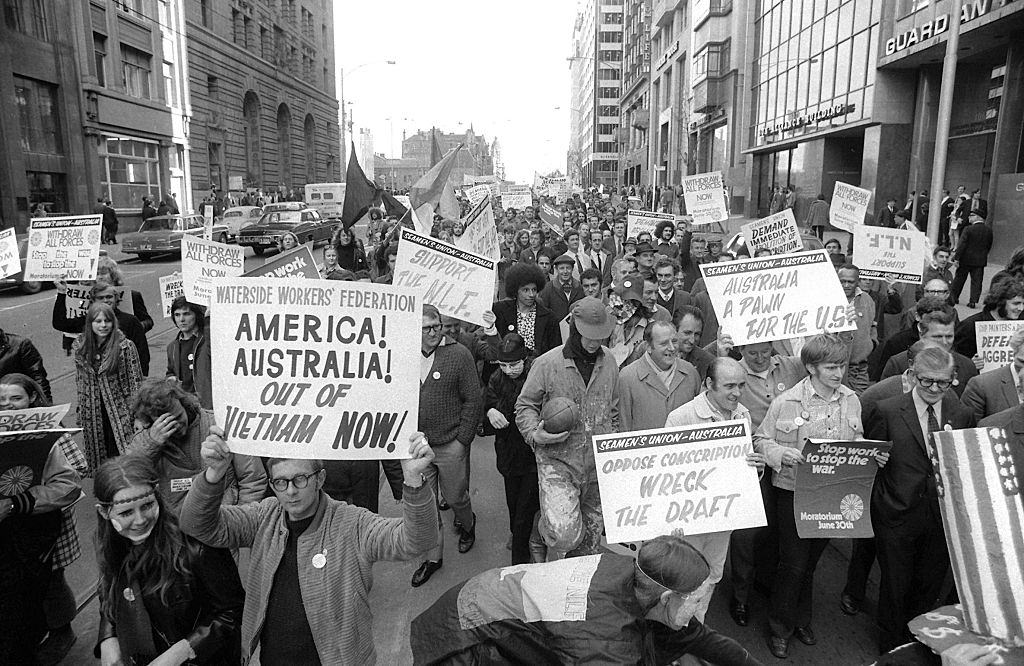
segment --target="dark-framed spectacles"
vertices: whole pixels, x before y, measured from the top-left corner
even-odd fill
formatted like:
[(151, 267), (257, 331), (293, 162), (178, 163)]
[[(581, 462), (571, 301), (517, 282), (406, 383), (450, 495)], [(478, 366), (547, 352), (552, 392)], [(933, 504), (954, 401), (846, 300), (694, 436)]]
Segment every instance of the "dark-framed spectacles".
[(953, 380), (939, 380), (917, 376), (918, 383), (924, 388), (930, 388), (935, 386), (941, 390), (948, 390), (953, 384)]
[(312, 478), (316, 477), (319, 471), (309, 474), (300, 474), (290, 478), (278, 478), (270, 480), (270, 484), (275, 491), (280, 492), (285, 492), (290, 484), (299, 490), (306, 488)]
[(949, 294), (949, 289), (925, 289), (923, 293), (930, 294)]
[(422, 331), (425, 333), (436, 333), (442, 330), (442, 326), (439, 322), (438, 324), (426, 325), (422, 326)]

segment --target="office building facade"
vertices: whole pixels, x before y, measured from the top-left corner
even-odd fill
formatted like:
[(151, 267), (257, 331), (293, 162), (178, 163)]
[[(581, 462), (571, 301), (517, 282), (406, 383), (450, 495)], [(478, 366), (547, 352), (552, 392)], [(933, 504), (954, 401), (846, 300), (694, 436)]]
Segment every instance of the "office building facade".
[(619, 106), (620, 127), (619, 132), (619, 156), (620, 186), (635, 187), (649, 182), (650, 155), (649, 149), (650, 109), (650, 26), (651, 0), (625, 0), (623, 7), (623, 50), (621, 95)]

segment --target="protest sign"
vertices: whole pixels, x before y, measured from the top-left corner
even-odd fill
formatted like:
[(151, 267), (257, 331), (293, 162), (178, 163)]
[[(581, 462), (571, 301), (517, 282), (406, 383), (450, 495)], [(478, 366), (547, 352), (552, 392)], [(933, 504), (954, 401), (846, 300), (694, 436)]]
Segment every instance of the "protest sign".
[(281, 254), (269, 260), (261, 266), (243, 274), (243, 277), (264, 277), (310, 279), (317, 279), (321, 278), (309, 245), (303, 245), (285, 253)]
[(700, 269), (722, 330), (729, 333), (736, 345), (742, 345), (812, 335), (822, 332), (855, 330), (855, 323), (846, 321), (847, 301), (831, 261), (824, 249), (781, 256), (700, 265)]
[(231, 246), (187, 235), (182, 237), (181, 264), (185, 295), (190, 302), (209, 307), (211, 302), (212, 280), (219, 277), (231, 277), (240, 276), (244, 271), (244, 248), (239, 246)]
[(43, 479), (43, 471), (51, 448), (63, 435), (77, 432), (77, 429), (50, 429), (46, 430), (17, 430), (0, 432), (0, 496), (7, 497), (21, 494), (31, 487), (40, 484)]
[(468, 198), (471, 206), (477, 206), (482, 200), (490, 195), (490, 189), (485, 185), (476, 185), (466, 190), (466, 195)]
[(706, 224), (727, 220), (728, 216), (724, 196), (724, 186), (721, 172), (710, 172), (682, 178), (683, 192), (687, 213), (693, 217), (693, 225)]
[(0, 231), (0, 279), (13, 275), (21, 270), (21, 266), (18, 245), (14, 228), (11, 227)]
[[(65, 300), (65, 315), (67, 319), (72, 319), (85, 317), (92, 302), (92, 285), (77, 283), (68, 283), (66, 287)], [(128, 314), (134, 314), (134, 305), (130, 288), (122, 286), (114, 287), (116, 293), (115, 308)]]
[(408, 436), (417, 429), (421, 330), (421, 299), (413, 290), (386, 285), (347, 281), (305, 280), (294, 284), (275, 278), (228, 277), (213, 281), (211, 322), (213, 395), (216, 418), (235, 453), (292, 458), (349, 459), (408, 458)]
[(463, 233), (456, 241), (456, 247), (498, 261), (501, 257), (501, 252), (496, 225), (489, 195), (487, 195), (470, 212), (464, 220), (465, 224)]
[(63, 217), (32, 218), (29, 231), (24, 281), (85, 280), (95, 280), (101, 233), (101, 214)]
[(562, 205), (572, 196), (572, 187), (566, 183), (561, 183), (556, 191), (556, 205)]
[(805, 460), (796, 470), (793, 510), (798, 536), (802, 538), (868, 538), (874, 536), (871, 519), (871, 501), (873, 484), (878, 467), (875, 455), (876, 451), (888, 451), (892, 446), (890, 442), (868, 441), (820, 441), (808, 440), (802, 450)]
[(780, 212), (741, 226), (742, 232), (748, 248), (752, 257), (759, 250), (767, 249), (773, 254), (787, 254), (803, 250), (803, 242), (793, 214), (791, 209), (786, 209)]
[(182, 276), (179, 271), (167, 276), (163, 276), (159, 278), (159, 287), (161, 295), (161, 300), (164, 318), (168, 318), (172, 316), (171, 307), (174, 300), (178, 297), (184, 295), (184, 285)]
[(204, 227), (203, 238), (206, 240), (212, 240), (212, 233), (214, 222), (214, 209), (212, 205), (207, 205), (204, 209)]
[(763, 526), (767, 524), (756, 469), (746, 464), (746, 456), (751, 450), (751, 433), (745, 419), (708, 424), (599, 435), (592, 437), (606, 533), (609, 542), (616, 543), (649, 539), (678, 530), (687, 535)]
[(506, 210), (510, 209), (523, 210), (528, 206), (532, 206), (532, 196), (528, 193), (506, 193), (501, 195), (501, 207)]
[(978, 428), (935, 432), (928, 447), (932, 467), (936, 474), (936, 488), (951, 565), (964, 614), (965, 626), (975, 633), (992, 636), (1014, 645), (1024, 645), (1024, 515), (1021, 489), (1024, 482), (1024, 453), (1015, 434), (1009, 434), (1001, 428)]
[(675, 223), (675, 214), (663, 213), (632, 209), (627, 211), (627, 234), (632, 237), (636, 238), (639, 234), (646, 231), (654, 237), (656, 225), (666, 220)]
[(1014, 361), (1014, 350), (1010, 348), (1009, 342), (1014, 333), (1024, 328), (1024, 320), (1010, 320), (1008, 321), (978, 321), (974, 323), (977, 343), (977, 351), (984, 361), (984, 366), (980, 372), (985, 373), (1008, 365)]
[(861, 188), (837, 181), (834, 187), (833, 197), (829, 209), (829, 222), (832, 226), (849, 232), (853, 231), (854, 227), (864, 223), (871, 194), (869, 190)]
[(861, 225), (853, 228), (854, 252), (855, 263), (860, 270), (860, 278), (877, 279), (891, 279), (895, 281), (920, 285), (926, 258), (926, 235), (919, 231)]
[(490, 310), (496, 277), (496, 261), (490, 259), (407, 229), (402, 229), (395, 269), (394, 285), (420, 290), (423, 294), (423, 302), (434, 305), (442, 314), (483, 326), (487, 326), (483, 319), (483, 313)]
[(63, 404), (44, 407), (0, 411), (0, 432), (28, 431), (39, 430), (62, 429), (61, 421), (69, 410), (70, 404)]

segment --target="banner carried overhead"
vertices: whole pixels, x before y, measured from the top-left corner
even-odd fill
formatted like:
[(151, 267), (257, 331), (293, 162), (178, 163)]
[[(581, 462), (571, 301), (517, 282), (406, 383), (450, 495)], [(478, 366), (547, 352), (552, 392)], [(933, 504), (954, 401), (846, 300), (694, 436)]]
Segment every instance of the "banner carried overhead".
[(774, 254), (786, 254), (800, 251), (804, 249), (799, 229), (791, 209), (786, 209), (780, 212), (741, 226), (742, 232), (751, 256), (760, 250), (767, 250)]
[(981, 372), (986, 373), (1006, 366), (1014, 362), (1015, 352), (1010, 345), (1010, 340), (1013, 335), (1024, 328), (1024, 320), (1004, 320), (1002, 321), (978, 321), (974, 324), (977, 343), (977, 353), (982, 357), (984, 364)]
[(724, 196), (724, 183), (721, 172), (710, 172), (684, 177), (682, 181), (684, 198), (688, 215), (692, 216), (694, 225), (708, 224), (728, 220), (728, 213)]
[(163, 276), (159, 278), (159, 285), (161, 296), (161, 303), (164, 317), (169, 319), (172, 315), (171, 306), (177, 297), (184, 295), (184, 284), (183, 277), (179, 271), (167, 276)]
[(885, 279), (917, 285), (921, 282), (927, 254), (927, 237), (920, 231), (862, 225), (854, 226), (853, 233), (855, 263), (859, 269), (861, 278), (884, 280)]
[(0, 231), (0, 280), (21, 271), (21, 265), (17, 240), (14, 227), (11, 227)]
[(86, 215), (82, 216), (31, 218), (26, 253), (24, 281), (93, 280), (96, 276), (101, 234), (102, 215)]
[(510, 209), (522, 210), (529, 206), (532, 206), (532, 196), (528, 193), (509, 193), (501, 194), (501, 207), (506, 210)]
[(211, 305), (212, 280), (216, 278), (240, 276), (244, 271), (244, 247), (222, 244), (185, 234), (181, 240), (182, 272), (185, 294), (189, 302), (207, 306)]
[(829, 207), (829, 221), (832, 226), (851, 233), (856, 226), (864, 224), (871, 195), (871, 191), (838, 181), (835, 183), (832, 201)]
[(490, 188), (486, 185), (480, 184), (482, 185), (474, 185), (466, 190), (466, 195), (470, 202), (471, 206), (477, 206), (482, 200), (490, 195)]
[(592, 437), (607, 540), (612, 544), (649, 539), (670, 533), (697, 534), (763, 526), (767, 523), (756, 469), (747, 464), (746, 456), (751, 450), (751, 432), (745, 419), (711, 424), (599, 435)]
[(318, 270), (311, 250), (308, 245), (302, 245), (286, 253), (281, 254), (267, 261), (264, 265), (243, 274), (244, 277), (263, 277), (313, 279), (317, 279), (321, 277)]
[(491, 308), (496, 276), (496, 261), (407, 229), (402, 229), (394, 276), (394, 285), (422, 291), (423, 302), (437, 307), (441, 314), (482, 326), (486, 326), (482, 315)]
[(642, 232), (647, 232), (654, 236), (657, 225), (665, 221), (675, 223), (676, 215), (669, 213), (663, 213), (632, 209), (627, 211), (627, 232), (628, 236), (635, 238)]
[(235, 453), (269, 457), (336, 459), (385, 459), (408, 458), (408, 436), (417, 429), (421, 327), (421, 300), (413, 290), (386, 285), (344, 281), (238, 277), (215, 280), (212, 298), (212, 361), (213, 395), (216, 419)]
[(855, 323), (846, 321), (847, 300), (832, 263), (824, 249), (787, 255), (700, 265), (700, 269), (722, 330), (732, 336), (735, 345), (743, 345), (813, 335), (822, 332), (838, 332), (856, 329)]
[(456, 246), (466, 251), (498, 261), (501, 257), (501, 252), (496, 225), (489, 195), (486, 195), (484, 200), (479, 202), (464, 220), (465, 225), (463, 234), (456, 241)]

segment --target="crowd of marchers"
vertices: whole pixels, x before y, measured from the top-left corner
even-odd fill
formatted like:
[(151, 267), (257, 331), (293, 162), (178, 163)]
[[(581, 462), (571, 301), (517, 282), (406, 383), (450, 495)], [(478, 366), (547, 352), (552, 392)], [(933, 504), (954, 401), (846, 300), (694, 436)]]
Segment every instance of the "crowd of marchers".
[[(73, 642), (74, 601), (62, 571), (81, 554), (80, 537), (96, 544), (101, 615), (94, 653), (102, 664), (367, 664), (375, 661), (369, 589), (377, 560), (415, 561), (411, 586), (424, 586), (446, 561), (475, 547), (478, 523), (471, 498), (471, 446), (493, 446), (507, 504), (509, 569), (480, 572), (444, 593), (411, 624), (411, 649), (416, 664), (575, 663), (669, 664), (685, 655), (720, 664), (757, 664), (748, 649), (703, 621), (713, 594), (727, 595), (731, 619), (742, 627), (751, 622), (753, 603), (767, 604), (767, 648), (778, 659), (818, 642), (814, 624), (815, 570), (828, 540), (799, 538), (794, 518), (794, 478), (806, 439), (892, 441), (892, 450), (877, 456), (879, 469), (871, 502), (875, 538), (855, 541), (839, 606), (848, 615), (863, 613), (868, 575), (877, 559), (881, 577), (876, 619), (880, 654), (913, 642), (906, 623), (917, 615), (957, 600), (930, 461), (922, 444), (935, 429), (1004, 426), (1017, 447), (1024, 428), (1024, 333), (1010, 338), (1011, 364), (981, 375), (976, 322), (1018, 319), (1024, 309), (1024, 247), (992, 279), (979, 313), (959, 321), (951, 269), (968, 267), (980, 283), (991, 242), (983, 210), (971, 210), (955, 251), (938, 244), (919, 286), (864, 280), (835, 240), (827, 245), (856, 330), (740, 346), (721, 328), (698, 266), (746, 256), (743, 244), (723, 248), (681, 216), (631, 236), (624, 199), (590, 191), (559, 204), (496, 211), (501, 252), (497, 298), (480, 327), (443, 315), (430, 303), (423, 305), (418, 425), (404, 461), (265, 459), (236, 454), (213, 418), (209, 313), (181, 296), (170, 309), (177, 332), (152, 370), (147, 337), (154, 322), (139, 291), (126, 284), (116, 263), (104, 255), (81, 315), (59, 282), (52, 323), (74, 360), (81, 445), (66, 435), (52, 447), (40, 484), (0, 499), (0, 663), (57, 663)], [(736, 420), (747, 420), (754, 437), (746, 461), (757, 470), (768, 526), (696, 535), (669, 534), (643, 543), (632, 558), (607, 551), (592, 441), (595, 435)], [(365, 241), (345, 228), (322, 251), (324, 279), (392, 282), (401, 222), (373, 212)], [(28, 338), (0, 330), (0, 410), (49, 406), (51, 394), (43, 359)], [(79, 536), (73, 515), (83, 477), (92, 477), (97, 533)], [(546, 429), (542, 415), (549, 401), (570, 401), (577, 415), (570, 427)], [(582, 613), (570, 612), (569, 598), (544, 605), (568, 580), (587, 595)], [(460, 221), (435, 218), (431, 235), (452, 242), (465, 231)], [(402, 517), (378, 516), (382, 473)], [(249, 549), (244, 570), (238, 569), (239, 549)]]

